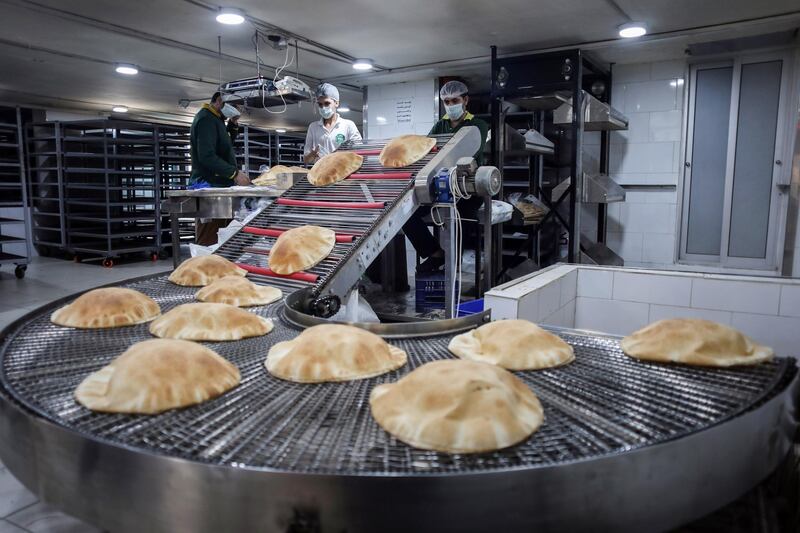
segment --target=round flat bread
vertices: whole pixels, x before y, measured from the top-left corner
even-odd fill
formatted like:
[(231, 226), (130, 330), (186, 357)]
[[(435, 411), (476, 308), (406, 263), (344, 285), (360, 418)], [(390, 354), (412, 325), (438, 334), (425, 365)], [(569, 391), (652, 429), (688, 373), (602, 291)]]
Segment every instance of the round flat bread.
[(307, 173), (310, 171), (309, 170), (303, 167), (297, 166), (292, 166), (290, 167), (289, 167), (292, 172), (297, 173)]
[(382, 166), (389, 168), (396, 168), (405, 167), (415, 163), (426, 156), (436, 144), (436, 139), (430, 137), (419, 135), (402, 135), (393, 139), (386, 144), (380, 153), (379, 160)]
[(275, 273), (286, 275), (305, 270), (315, 266), (328, 256), (334, 248), (336, 236), (334, 231), (318, 226), (308, 225), (288, 230), (280, 235), (270, 250), (269, 257), (269, 268)]
[(751, 365), (771, 360), (774, 355), (772, 348), (759, 345), (740, 332), (728, 326), (707, 320), (683, 318), (660, 320), (643, 328), (624, 338), (620, 343), (624, 353), (634, 358), (651, 361), (682, 363), (692, 365), (725, 367), (737, 365)]
[(400, 440), (417, 448), (456, 453), (473, 453), (497, 450), (522, 442), (539, 428), (544, 418), (542, 407), (537, 397), (522, 381), (506, 370), (494, 365), (466, 360), (440, 360), (423, 365), (396, 382), (375, 387), (370, 396), (371, 413), (381, 427)]
[(190, 303), (177, 306), (156, 320), (152, 322), (149, 329), (150, 333), (157, 337), (201, 341), (220, 341), (239, 340), (245, 338), (264, 335), (270, 332), (274, 328), (271, 320), (231, 305), (216, 303)]
[(277, 343), (269, 351), (264, 367), (273, 375), (284, 380), (307, 383), (356, 380), (375, 376), (386, 373), (401, 367), (406, 363), (407, 356), (404, 351), (387, 343), (379, 336), (359, 328), (345, 325), (326, 324), (310, 327), (292, 340)]
[(352, 152), (333, 152), (320, 158), (312, 167), (309, 171), (307, 177), (309, 182), (315, 186), (325, 186), (333, 184), (343, 180), (358, 170), (361, 166), (364, 158), (360, 155)]
[(145, 414), (155, 414), (171, 409), (197, 404), (218, 396), (240, 384), (240, 372), (236, 367), (210, 349), (200, 344), (179, 340), (151, 339), (134, 344), (107, 366), (91, 374), (80, 383), (75, 392), (75, 398), (82, 405), (94, 411), (120, 413)]
[(50, 319), (56, 325), (78, 328), (108, 328), (133, 325), (150, 321), (159, 316), (161, 312), (159, 305), (149, 297), (135, 290), (124, 288), (102, 288), (89, 291), (83, 294), (71, 303), (53, 312)]
[(226, 276), (199, 290), (196, 295), (196, 299), (202, 302), (227, 304), (239, 307), (245, 307), (265, 305), (281, 299), (282, 293), (279, 288), (257, 285), (246, 278), (237, 276)]
[(452, 353), (462, 358), (485, 362), (513, 370), (526, 370), (552, 368), (570, 363), (575, 359), (573, 348), (557, 336), (526, 320), (502, 320), (486, 324), (478, 328), (456, 336), (450, 341), (448, 348)]
[(209, 255), (205, 256), (199, 256), (188, 259), (179, 265), (169, 276), (169, 281), (178, 285), (187, 286), (205, 286), (223, 277), (232, 275), (245, 276), (247, 271), (239, 267), (230, 261), (218, 255)]

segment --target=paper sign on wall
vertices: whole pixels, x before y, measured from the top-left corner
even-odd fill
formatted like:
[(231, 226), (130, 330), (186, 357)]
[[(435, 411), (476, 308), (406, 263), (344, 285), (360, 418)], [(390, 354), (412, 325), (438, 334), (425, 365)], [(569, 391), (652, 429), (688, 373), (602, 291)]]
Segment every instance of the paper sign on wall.
[(414, 98), (403, 98), (395, 101), (396, 122), (399, 124), (406, 123), (410, 124), (412, 121), (412, 111), (414, 102)]

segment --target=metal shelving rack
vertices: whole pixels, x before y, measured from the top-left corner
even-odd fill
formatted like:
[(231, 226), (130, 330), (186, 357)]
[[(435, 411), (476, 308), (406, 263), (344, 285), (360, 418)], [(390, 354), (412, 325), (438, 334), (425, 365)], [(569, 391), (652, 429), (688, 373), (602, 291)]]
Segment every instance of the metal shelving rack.
[(21, 110), (17, 107), (1, 107), (0, 112), (0, 264), (14, 264), (16, 278), (23, 278), (31, 255), (30, 244), (28, 239), (29, 227), (28, 197), (24, 178), (25, 172)]
[[(79, 260), (86, 256), (101, 257), (105, 266), (112, 266), (115, 259), (124, 255), (138, 253), (150, 254), (155, 259), (162, 250), (158, 199), (162, 196), (158, 128), (154, 125), (135, 121), (98, 120), (74, 122), (33, 123), (26, 128), (29, 163), (28, 183), (34, 210), (34, 244), (46, 255), (57, 249)], [(168, 184), (174, 176), (163, 177)]]
[(273, 137), (272, 147), (273, 151), (272, 156), (272, 161), (276, 164), (288, 165), (289, 166), (296, 165), (303, 166), (303, 149), (305, 141), (305, 136), (293, 134), (274, 134)]
[[(167, 190), (183, 189), (187, 186), (191, 175), (190, 138), (190, 130), (189, 126), (171, 125), (156, 125), (156, 136), (157, 180), (160, 200), (166, 199)], [(159, 228), (157, 238), (159, 249), (159, 254), (163, 256), (171, 246), (171, 232), (169, 216), (161, 213), (160, 208), (160, 201), (155, 207)], [(194, 241), (195, 219), (191, 218), (179, 218), (179, 226), (180, 240), (185, 243)]]
[[(531, 165), (532, 174), (531, 191), (551, 209), (536, 229), (536, 235), (527, 241), (533, 243), (529, 256), (541, 268), (558, 261), (577, 262), (581, 260), (581, 213), (583, 206), (578, 194), (583, 188), (583, 148), (584, 114), (579, 112), (572, 113), (571, 122), (554, 125), (553, 110), (568, 100), (575, 109), (582, 109), (586, 91), (591, 91), (600, 101), (609, 102), (611, 81), (609, 73), (588, 58), (579, 49), (504, 58), (498, 58), (496, 47), (492, 47), (491, 84), (492, 128), (492, 161), (505, 161), (498, 133), (504, 124), (501, 111), (505, 102), (515, 103), (532, 112), (534, 128), (555, 143), (554, 155), (545, 157), (536, 157), (538, 164)], [(607, 172), (608, 135), (605, 131), (601, 137), (600, 172)], [(597, 241), (603, 243), (605, 231), (605, 206), (601, 204), (598, 209)], [(495, 257), (501, 263), (500, 272), (514, 265), (504, 264), (503, 257)], [(508, 179), (504, 171), (504, 187), (508, 188)]]
[(239, 134), (234, 143), (234, 147), (236, 154), (238, 167), (249, 174), (251, 180), (257, 177), (262, 173), (261, 166), (272, 167), (272, 154), (271, 145), (273, 136), (269, 131), (247, 125), (242, 125)]
[(30, 199), (33, 243), (41, 256), (50, 256), (55, 252), (67, 249), (64, 197), (62, 188), (63, 176), (61, 161), (61, 123), (28, 123), (25, 128), (27, 160), (27, 190)]

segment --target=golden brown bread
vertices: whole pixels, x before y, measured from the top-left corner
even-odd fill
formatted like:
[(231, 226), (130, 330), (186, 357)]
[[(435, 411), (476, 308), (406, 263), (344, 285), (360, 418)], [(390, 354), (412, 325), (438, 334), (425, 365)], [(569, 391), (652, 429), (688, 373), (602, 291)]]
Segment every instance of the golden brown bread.
[(707, 320), (697, 319), (678, 318), (657, 321), (624, 338), (620, 343), (625, 354), (638, 359), (661, 362), (672, 362), (703, 366), (715, 366), (724, 367), (736, 365), (751, 365), (771, 360), (774, 354), (771, 348), (754, 343), (751, 339), (731, 327)]
[(472, 453), (489, 451), (508, 447), (523, 441), (539, 428), (544, 418), (542, 407), (537, 397), (522, 381), (506, 370), (494, 365), (466, 360), (440, 360), (423, 365), (396, 382), (375, 387), (369, 397), (372, 415), (381, 427), (400, 440), (417, 448), (458, 453)]
[(239, 307), (244, 307), (266, 305), (280, 299), (282, 294), (279, 288), (257, 285), (246, 278), (238, 276), (226, 276), (199, 290), (196, 295), (196, 299), (202, 302), (227, 304)]
[(155, 318), (161, 314), (159, 305), (149, 297), (132, 289), (111, 287), (96, 289), (86, 292), (69, 304), (53, 312), (50, 320), (57, 325), (79, 328), (105, 328), (127, 326), (147, 322)]
[(309, 182), (315, 186), (327, 186), (343, 180), (360, 168), (363, 162), (362, 156), (352, 152), (333, 152), (320, 158), (312, 167), (309, 171), (307, 177)]
[(108, 365), (85, 378), (75, 390), (76, 400), (89, 409), (102, 412), (154, 414), (175, 408), (196, 404), (215, 397), (238, 385), (240, 381), (240, 374), (237, 368), (210, 349), (200, 344), (179, 340), (151, 339), (134, 344)]
[(209, 255), (205, 256), (199, 256), (188, 259), (179, 265), (170, 275), (168, 279), (173, 283), (184, 286), (205, 286), (223, 277), (232, 275), (245, 276), (247, 271), (239, 267), (230, 261), (218, 255)]
[(273, 324), (271, 320), (231, 305), (219, 303), (190, 303), (177, 306), (156, 320), (152, 322), (149, 329), (150, 333), (157, 337), (201, 341), (222, 341), (235, 340), (268, 334), (273, 328)]
[(525, 370), (550, 368), (570, 363), (575, 359), (573, 348), (557, 336), (526, 320), (500, 320), (483, 325), (478, 328), (456, 336), (449, 342), (448, 349), (459, 357), (493, 364), (512, 370)]
[(418, 161), (427, 155), (436, 144), (436, 139), (430, 137), (419, 135), (402, 135), (393, 139), (386, 144), (380, 153), (379, 160), (382, 166), (389, 168), (398, 168), (408, 166)]
[(288, 230), (280, 235), (270, 250), (269, 257), (269, 268), (275, 273), (286, 275), (305, 270), (315, 266), (328, 256), (335, 246), (335, 232), (326, 228), (311, 225), (307, 225)]
[(379, 336), (359, 328), (345, 325), (327, 324), (310, 327), (292, 340), (277, 343), (269, 351), (265, 366), (272, 375), (290, 381), (309, 383), (332, 381), (344, 381), (360, 379), (376, 376), (399, 368), (405, 364), (407, 357), (404, 351), (387, 343)]

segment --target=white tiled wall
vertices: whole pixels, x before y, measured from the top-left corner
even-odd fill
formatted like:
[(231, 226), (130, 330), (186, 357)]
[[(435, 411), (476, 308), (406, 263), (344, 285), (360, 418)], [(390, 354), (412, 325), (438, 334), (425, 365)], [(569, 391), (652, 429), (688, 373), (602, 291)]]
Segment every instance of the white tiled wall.
[(575, 327), (576, 299), (579, 292), (577, 267), (570, 265), (558, 265), (504, 285), (497, 287), (485, 294), (485, 307), (492, 309), (492, 319), (522, 318), (544, 324), (565, 327)]
[[(367, 123), (365, 127), (365, 137), (374, 139), (389, 138), (399, 135), (412, 133), (427, 134), (439, 117), (436, 116), (438, 103), (435, 83), (434, 79), (419, 81), (377, 85), (369, 85), (367, 93)], [(398, 100), (406, 100), (411, 102), (412, 110), (412, 121), (400, 123), (396, 121)]]
[(757, 342), (773, 347), (778, 355), (790, 355), (800, 358), (800, 280), (792, 279), (700, 274), (659, 270), (560, 265), (493, 289), (486, 294), (486, 307), (492, 309), (493, 319), (522, 318), (540, 323), (624, 335), (658, 320), (676, 317), (702, 318), (730, 325), (750, 336)]
[[(680, 153), (680, 141), (683, 116), (683, 96), (686, 61), (679, 60), (663, 62), (615, 65), (613, 72), (612, 105), (623, 112), (629, 119), (629, 130), (610, 132), (609, 174), (619, 183), (626, 186), (626, 202), (608, 205), (608, 246), (624, 259), (626, 266), (666, 267), (674, 263), (677, 201), (676, 190), (681, 162)], [(592, 145), (599, 144), (599, 134), (587, 134), (585, 140), (589, 144), (587, 151), (595, 150)], [(637, 185), (657, 185), (668, 187), (664, 189), (636, 189)]]

